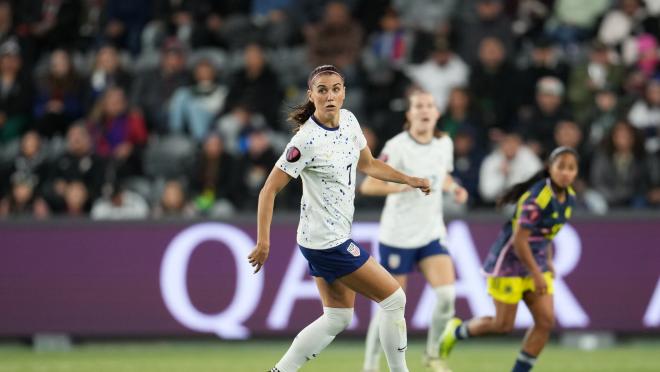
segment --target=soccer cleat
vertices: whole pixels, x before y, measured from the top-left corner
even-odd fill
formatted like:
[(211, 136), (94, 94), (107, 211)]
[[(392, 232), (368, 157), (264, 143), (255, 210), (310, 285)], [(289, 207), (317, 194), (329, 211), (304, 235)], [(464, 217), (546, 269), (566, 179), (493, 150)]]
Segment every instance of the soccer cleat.
[(440, 359), (447, 359), (450, 353), (458, 340), (455, 334), (458, 327), (460, 327), (463, 322), (458, 318), (452, 318), (447, 324), (445, 329), (443, 333), (442, 339), (440, 345)]
[(278, 368), (274, 367), (273, 368), (266, 372), (280, 372), (280, 370)]
[(448, 366), (445, 360), (443, 360), (437, 357), (430, 357), (428, 354), (424, 353), (422, 359), (422, 363), (426, 370), (430, 372), (452, 372)]

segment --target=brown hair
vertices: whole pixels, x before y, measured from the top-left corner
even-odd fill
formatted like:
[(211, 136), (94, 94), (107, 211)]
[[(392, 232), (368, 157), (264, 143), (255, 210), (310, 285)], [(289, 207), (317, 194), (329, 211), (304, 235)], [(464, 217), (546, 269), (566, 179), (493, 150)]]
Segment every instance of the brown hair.
[[(296, 133), (300, 128), (313, 114), (315, 110), (315, 106), (313, 102), (308, 99), (305, 103), (294, 106), (288, 116), (288, 121), (293, 124), (293, 132)], [(344, 76), (334, 65), (321, 65), (312, 70), (308, 76), (307, 82), (309, 90), (311, 90), (313, 80), (319, 75), (336, 74), (340, 76), (343, 82)]]
[[(432, 95), (431, 93), (425, 90), (418, 87), (416, 87), (408, 92), (406, 99), (407, 105), (406, 112), (410, 111), (412, 97), (417, 95), (426, 94)], [(436, 138), (440, 138), (447, 134), (440, 130), (435, 126), (433, 136)], [(403, 130), (406, 131), (410, 130), (410, 126), (411, 126), (410, 122), (406, 119), (403, 126)]]

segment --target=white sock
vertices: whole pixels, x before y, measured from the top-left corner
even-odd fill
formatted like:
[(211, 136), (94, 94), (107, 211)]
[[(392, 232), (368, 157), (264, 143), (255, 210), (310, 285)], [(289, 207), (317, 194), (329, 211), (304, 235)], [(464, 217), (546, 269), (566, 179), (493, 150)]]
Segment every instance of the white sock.
[(379, 329), (382, 316), (382, 310), (378, 309), (371, 320), (367, 333), (366, 339), (364, 364), (363, 369), (367, 371), (376, 370), (374, 371), (379, 371), (381, 351), (381, 346), (379, 336)]
[(439, 357), (439, 347), (442, 335), (448, 321), (454, 316), (455, 310), (455, 288), (454, 284), (435, 287), (434, 290), (437, 296), (437, 301), (433, 311), (428, 332), (426, 350), (426, 354), (430, 357), (435, 358)]
[(405, 352), (407, 348), (407, 340), (406, 325), (404, 316), (406, 297), (403, 290), (399, 288), (391, 295), (379, 303), (382, 310), (382, 317), (379, 323), (379, 334), (381, 343), (391, 372), (408, 372), (405, 357)]
[(276, 364), (276, 368), (283, 372), (294, 372), (301, 368), (305, 362), (314, 358), (327, 346), (331, 343), (335, 336), (345, 329), (350, 325), (353, 315), (354, 308), (334, 308), (324, 307), (324, 314), (306, 327), (297, 335), (292, 344), (280, 361)]

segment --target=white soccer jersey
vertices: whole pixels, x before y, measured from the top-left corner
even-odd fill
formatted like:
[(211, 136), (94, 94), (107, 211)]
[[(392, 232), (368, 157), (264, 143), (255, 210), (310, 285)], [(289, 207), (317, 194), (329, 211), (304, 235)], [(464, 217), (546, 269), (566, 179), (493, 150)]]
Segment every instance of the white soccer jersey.
[(275, 165), (294, 178), (301, 176), (303, 184), (300, 219), (297, 234), (297, 243), (305, 248), (316, 249), (326, 249), (334, 247), (344, 242), (350, 237), (354, 211), (355, 185), (356, 170), (361, 150), (366, 146), (366, 140), (356, 118), (349, 110), (341, 109), (338, 128), (326, 128), (312, 116), (293, 137), (287, 146), (285, 151)]
[(381, 159), (397, 170), (412, 176), (427, 178), (431, 181), (431, 195), (425, 195), (418, 190), (414, 190), (391, 194), (387, 196), (380, 223), (380, 242), (387, 245), (398, 248), (416, 248), (424, 246), (433, 240), (439, 239), (443, 240), (446, 234), (442, 212), (442, 186), (447, 175), (453, 171), (453, 143), (449, 136), (445, 135), (440, 138), (434, 138), (428, 145), (417, 142), (407, 130), (391, 138), (386, 144), (381, 155)]

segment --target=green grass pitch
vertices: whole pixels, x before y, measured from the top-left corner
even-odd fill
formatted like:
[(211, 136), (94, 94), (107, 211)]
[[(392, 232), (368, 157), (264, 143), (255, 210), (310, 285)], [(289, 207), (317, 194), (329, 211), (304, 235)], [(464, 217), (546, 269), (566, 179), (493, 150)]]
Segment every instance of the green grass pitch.
[[(265, 371), (272, 367), (289, 345), (290, 340), (274, 340), (270, 341), (226, 342), (219, 341), (92, 343), (77, 345), (69, 352), (36, 352), (26, 346), (0, 344), (0, 372), (204, 372), (222, 372)], [(612, 348), (589, 351), (576, 350), (560, 346), (554, 343), (547, 348), (537, 364), (534, 372), (580, 372), (584, 371), (613, 372), (631, 371), (642, 372), (660, 371), (660, 341), (646, 341), (626, 342)], [(450, 361), (454, 372), (495, 372), (510, 371), (520, 343), (507, 339), (492, 339), (487, 341), (467, 342), (458, 345)], [(361, 340), (340, 339), (331, 344), (318, 358), (306, 364), (302, 371), (335, 372), (361, 371), (363, 344)], [(424, 371), (421, 361), (423, 342), (420, 338), (411, 341), (407, 356), (410, 371)], [(380, 370), (387, 371), (384, 358)]]

